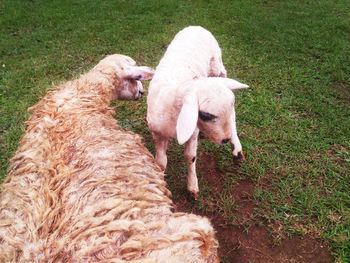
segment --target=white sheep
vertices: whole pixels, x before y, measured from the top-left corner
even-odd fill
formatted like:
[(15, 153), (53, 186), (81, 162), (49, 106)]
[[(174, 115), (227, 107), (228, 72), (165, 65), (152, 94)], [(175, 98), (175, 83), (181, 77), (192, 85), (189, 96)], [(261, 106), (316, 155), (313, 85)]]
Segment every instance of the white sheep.
[(166, 151), (170, 139), (177, 138), (179, 144), (187, 143), (185, 151), (185, 156), (187, 167), (187, 189), (196, 199), (199, 191), (195, 167), (196, 162), (197, 142), (199, 131), (206, 137), (215, 143), (220, 144), (231, 142), (234, 157), (242, 161), (244, 157), (241, 144), (237, 135), (234, 105), (234, 95), (230, 90), (249, 87), (248, 86), (232, 79), (226, 78), (226, 71), (222, 62), (221, 51), (217, 42), (210, 32), (200, 26), (190, 26), (179, 32), (172, 41), (156, 69), (154, 76), (149, 86), (147, 101), (148, 106), (147, 113), (148, 126), (152, 133), (156, 148), (156, 160), (162, 169), (166, 169), (167, 163)]
[(153, 70), (146, 67), (137, 67), (131, 58), (119, 55), (112, 55), (103, 60), (93, 69), (76, 80), (70, 81), (54, 88), (32, 108), (33, 113), (29, 120), (18, 150), (12, 159), (8, 176), (0, 188), (0, 262), (160, 262), (218, 262), (217, 255), (218, 243), (214, 236), (214, 231), (208, 219), (190, 214), (172, 212), (172, 204), (163, 174), (149, 152), (142, 144), (141, 137), (121, 129), (113, 117), (114, 112), (109, 106), (112, 99), (119, 98), (138, 99), (143, 86), (137, 81), (152, 78)]

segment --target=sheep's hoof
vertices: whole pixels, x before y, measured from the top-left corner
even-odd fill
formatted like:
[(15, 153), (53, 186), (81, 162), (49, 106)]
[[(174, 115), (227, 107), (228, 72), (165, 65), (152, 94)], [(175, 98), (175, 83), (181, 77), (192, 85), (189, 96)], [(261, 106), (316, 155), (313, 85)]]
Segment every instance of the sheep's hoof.
[(190, 201), (197, 200), (199, 195), (199, 191), (195, 191), (193, 192), (189, 190), (187, 190), (187, 197), (188, 201)]
[(244, 152), (239, 151), (241, 152), (238, 152), (237, 156), (233, 156), (233, 159), (237, 162), (241, 163), (245, 161), (245, 157), (243, 153)]

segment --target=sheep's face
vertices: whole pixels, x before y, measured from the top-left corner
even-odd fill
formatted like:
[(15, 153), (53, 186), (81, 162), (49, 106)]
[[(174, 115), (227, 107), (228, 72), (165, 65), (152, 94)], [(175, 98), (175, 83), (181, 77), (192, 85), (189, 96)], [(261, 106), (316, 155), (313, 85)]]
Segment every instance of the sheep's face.
[(199, 98), (199, 109), (198, 120), (197, 125), (202, 135), (213, 142), (217, 144), (225, 144), (229, 142), (231, 138), (232, 127), (232, 123), (233, 119), (232, 116), (234, 109), (234, 95), (230, 90), (225, 88), (216, 92), (207, 92)]
[(151, 79), (154, 73), (154, 70), (148, 67), (142, 66), (136, 66), (136, 62), (131, 58), (127, 56), (117, 54), (108, 56), (99, 63), (96, 68), (102, 72), (110, 73), (107, 71), (111, 69), (113, 70), (112, 74), (115, 74), (115, 89), (113, 99), (130, 100), (135, 100), (141, 98), (144, 92), (143, 87), (141, 81), (143, 81)]
[(131, 78), (124, 78), (122, 79), (121, 79), (116, 90), (115, 98), (113, 99), (128, 100), (136, 100), (142, 97), (143, 93), (144, 93), (142, 84), (139, 80)]
[[(224, 144), (231, 141), (233, 146), (240, 150), (241, 146), (236, 133), (234, 103), (234, 96), (231, 90), (243, 88), (247, 88), (249, 86), (232, 79), (215, 77), (213, 78), (202, 78), (187, 82), (185, 89), (188, 93), (184, 95), (183, 104), (177, 119), (176, 128), (177, 139), (180, 145), (189, 140), (196, 130), (198, 128), (202, 133), (206, 137), (215, 143), (220, 144)], [(235, 144), (239, 145), (237, 148)]]

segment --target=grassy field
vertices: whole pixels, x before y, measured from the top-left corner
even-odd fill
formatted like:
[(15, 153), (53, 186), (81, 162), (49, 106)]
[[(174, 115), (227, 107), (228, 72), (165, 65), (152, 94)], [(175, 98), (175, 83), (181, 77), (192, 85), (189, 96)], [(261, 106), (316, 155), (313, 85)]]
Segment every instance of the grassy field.
[[(24, 131), (24, 122), (28, 117), (27, 109), (38, 101), (52, 84), (77, 77), (91, 68), (107, 54), (120, 53), (131, 56), (140, 64), (156, 67), (167, 45), (178, 31), (189, 25), (200, 25), (210, 30), (218, 40), (223, 52), (223, 59), (228, 75), (250, 85), (250, 89), (236, 92), (237, 127), (247, 162), (238, 165), (232, 162), (229, 147), (220, 147), (201, 140), (199, 151), (215, 161), (215, 169), (226, 175), (220, 178), (219, 186), (208, 183), (204, 169), (199, 170), (201, 195), (198, 201), (190, 203), (197, 211), (220, 214), (228, 224), (243, 226), (248, 231), (253, 224), (266, 225), (277, 242), (285, 236), (304, 235), (320, 238), (331, 247), (335, 262), (350, 262), (350, 79), (350, 3), (346, 0), (313, 0), (279, 1), (275, 0), (197, 1), (174, 0), (102, 1), (83, 0), (79, 1), (11, 0), (0, 0), (0, 181), (5, 178), (10, 159), (14, 152)], [(116, 102), (117, 117), (121, 126), (142, 135), (148, 148), (154, 153), (153, 143), (146, 124), (146, 97), (137, 102)], [(172, 143), (168, 156), (170, 164), (167, 170), (167, 179), (175, 200), (181, 199), (185, 185), (185, 168), (181, 153), (182, 148)], [(251, 199), (256, 204), (253, 210), (253, 219), (247, 221), (236, 213), (240, 206), (235, 201), (232, 189), (244, 179), (254, 183)]]

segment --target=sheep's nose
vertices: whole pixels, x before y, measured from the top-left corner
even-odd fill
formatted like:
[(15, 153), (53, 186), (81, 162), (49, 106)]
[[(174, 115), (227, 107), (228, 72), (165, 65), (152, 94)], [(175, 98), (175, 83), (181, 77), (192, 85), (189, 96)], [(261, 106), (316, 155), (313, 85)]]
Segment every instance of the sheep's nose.
[(221, 142), (221, 144), (225, 144), (229, 142), (230, 140), (230, 138), (225, 138), (227, 139), (223, 139)]
[(139, 93), (141, 96), (145, 93), (143, 91), (139, 91)]

